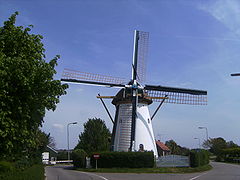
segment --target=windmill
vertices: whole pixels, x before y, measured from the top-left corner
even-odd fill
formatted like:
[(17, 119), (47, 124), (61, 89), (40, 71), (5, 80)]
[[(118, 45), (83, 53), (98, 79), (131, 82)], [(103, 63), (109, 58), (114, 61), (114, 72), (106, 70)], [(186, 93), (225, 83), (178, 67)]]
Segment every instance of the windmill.
[[(124, 79), (101, 75), (82, 72), (68, 69), (64, 69), (62, 81), (74, 83), (89, 84), (91, 85), (121, 88), (119, 92), (114, 96), (102, 96), (98, 95), (106, 110), (113, 123), (112, 142), (112, 151), (140, 151), (144, 150), (151, 151), (157, 156), (157, 150), (152, 125), (152, 120), (162, 104), (167, 103), (187, 104), (196, 105), (207, 105), (207, 91), (191, 89), (177, 88), (157, 85), (141, 85), (145, 78), (145, 62), (148, 46), (149, 33), (135, 30), (134, 35), (134, 44), (132, 70), (132, 79), (126, 84), (124, 83)], [(114, 121), (111, 116), (102, 98), (112, 98), (112, 104), (116, 106), (116, 111)], [(149, 111), (148, 106), (154, 102), (152, 101), (158, 101), (160, 104), (151, 118)]]

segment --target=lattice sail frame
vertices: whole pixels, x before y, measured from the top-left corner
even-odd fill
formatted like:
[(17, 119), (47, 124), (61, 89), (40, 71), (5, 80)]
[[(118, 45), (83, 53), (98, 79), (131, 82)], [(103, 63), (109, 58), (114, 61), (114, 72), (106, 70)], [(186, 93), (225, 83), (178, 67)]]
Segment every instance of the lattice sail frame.
[(137, 73), (138, 81), (141, 82), (145, 82), (146, 80), (146, 63), (148, 51), (149, 37), (149, 32), (147, 32), (139, 31), (139, 35), (138, 48), (138, 56)]
[(125, 84), (126, 82), (127, 81), (123, 78), (109, 76), (97, 74), (84, 72), (79, 71), (75, 70), (67, 69), (65, 68), (63, 72), (62, 77), (63, 77), (67, 79), (73, 79), (86, 81), (95, 82), (113, 83), (118, 84)]
[(198, 95), (190, 94), (175, 92), (158, 91), (150, 90), (145, 90), (149, 97), (152, 97), (152, 100), (158, 102), (163, 100), (159, 99), (154, 99), (154, 97), (165, 97), (167, 94), (167, 96), (169, 98), (165, 99), (164, 103), (184, 104), (193, 105), (207, 105), (207, 96), (205, 95)]

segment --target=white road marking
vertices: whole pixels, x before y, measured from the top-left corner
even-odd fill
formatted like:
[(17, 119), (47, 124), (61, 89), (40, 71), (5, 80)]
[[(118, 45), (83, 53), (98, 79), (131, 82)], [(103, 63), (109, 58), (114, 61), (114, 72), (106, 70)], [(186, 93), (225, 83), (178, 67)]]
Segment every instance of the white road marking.
[(194, 177), (188, 180), (194, 180), (208, 173), (209, 172), (205, 173), (204, 173), (200, 175)]
[(89, 175), (93, 175), (98, 177), (104, 180), (108, 180), (108, 179), (102, 176), (92, 173), (90, 173), (79, 171), (81, 173)]

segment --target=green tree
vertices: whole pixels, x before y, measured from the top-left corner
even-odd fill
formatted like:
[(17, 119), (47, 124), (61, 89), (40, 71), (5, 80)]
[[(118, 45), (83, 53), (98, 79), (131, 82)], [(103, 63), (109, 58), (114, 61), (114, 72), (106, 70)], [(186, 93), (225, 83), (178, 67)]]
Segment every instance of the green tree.
[(36, 142), (35, 135), (38, 129), (42, 124), (46, 109), (49, 110), (55, 110), (57, 104), (60, 96), (66, 94), (65, 88), (69, 87), (65, 84), (62, 85), (59, 80), (54, 80), (53, 77), (56, 74), (55, 67), (59, 58), (58, 55), (47, 63), (45, 59), (45, 50), (41, 41), (43, 37), (40, 35), (30, 34), (31, 28), (34, 26), (30, 25), (29, 27), (17, 26), (15, 25), (17, 12), (8, 19), (0, 29), (0, 111), (0, 157), (9, 154), (14, 155), (21, 154), (29, 149), (36, 147)]
[(209, 151), (216, 155), (219, 155), (223, 149), (227, 148), (227, 142), (221, 137), (217, 137), (219, 138), (210, 138), (207, 142), (206, 140), (203, 144), (204, 147), (209, 148)]
[[(66, 150), (58, 150), (57, 159), (58, 160), (67, 160), (68, 158), (68, 151)], [(71, 156), (71, 152), (70, 155), (70, 159), (72, 159)]]
[(230, 142), (227, 142), (227, 148), (238, 148), (239, 146), (232, 141), (228, 141)]
[(180, 155), (182, 155), (186, 156), (190, 154), (190, 149), (188, 148), (179, 146), (180, 150)]
[(173, 140), (168, 140), (170, 141), (166, 141), (165, 144), (170, 150), (171, 152), (171, 154), (180, 155), (189, 155), (190, 151), (188, 148), (184, 147), (183, 147), (179, 145)]
[(171, 150), (171, 154), (179, 154), (180, 149), (176, 142), (173, 140), (168, 140), (170, 141), (166, 141), (165, 143), (167, 147)]
[(79, 136), (79, 141), (75, 149), (82, 149), (86, 152), (89, 153), (99, 151), (105, 151), (109, 150), (110, 146), (109, 137), (110, 139), (111, 134), (109, 130), (106, 126), (104, 121), (98, 118), (92, 118), (94, 119), (89, 119), (84, 125), (84, 130)]
[(39, 163), (41, 162), (42, 152), (44, 152), (47, 146), (48, 145), (52, 144), (53, 140), (53, 137), (50, 136), (50, 132), (49, 134), (47, 134), (39, 129), (35, 131), (34, 137), (35, 141), (34, 140), (35, 145), (30, 148), (27, 149), (28, 152), (27, 153), (29, 159), (35, 163)]

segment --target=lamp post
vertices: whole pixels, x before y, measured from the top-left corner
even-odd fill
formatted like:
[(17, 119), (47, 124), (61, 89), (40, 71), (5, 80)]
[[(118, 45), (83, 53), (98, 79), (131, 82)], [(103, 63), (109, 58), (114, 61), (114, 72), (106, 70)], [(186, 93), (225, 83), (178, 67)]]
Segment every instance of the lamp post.
[(200, 148), (201, 150), (200, 143), (200, 139), (199, 138), (195, 138), (193, 139), (198, 139), (199, 150)]
[(206, 131), (206, 139), (208, 142), (209, 137), (208, 139), (208, 131), (207, 127), (197, 127), (200, 129), (205, 129)]
[(68, 152), (68, 162), (70, 160), (70, 156), (69, 143), (69, 125), (73, 124), (77, 124), (77, 122), (71, 122), (73, 123), (68, 123), (67, 126), (67, 138)]

